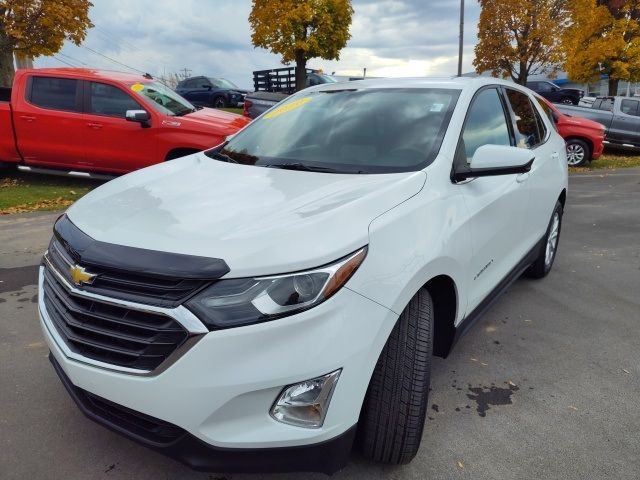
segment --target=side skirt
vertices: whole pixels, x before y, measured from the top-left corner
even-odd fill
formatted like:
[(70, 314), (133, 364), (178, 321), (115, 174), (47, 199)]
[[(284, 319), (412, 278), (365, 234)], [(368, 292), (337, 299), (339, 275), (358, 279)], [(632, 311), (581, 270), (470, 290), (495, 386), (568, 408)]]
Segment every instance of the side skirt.
[(472, 312), (468, 314), (457, 328), (449, 351), (450, 352), (461, 337), (465, 335), (482, 316), (494, 303), (528, 268), (536, 259), (541, 249), (544, 245), (544, 236), (520, 261), (500, 282), (483, 300)]

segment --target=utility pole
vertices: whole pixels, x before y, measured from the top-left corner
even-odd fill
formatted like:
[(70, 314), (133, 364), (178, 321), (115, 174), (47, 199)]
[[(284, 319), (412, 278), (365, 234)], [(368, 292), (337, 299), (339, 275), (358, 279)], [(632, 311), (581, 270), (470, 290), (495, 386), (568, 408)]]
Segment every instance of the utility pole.
[(190, 74), (192, 70), (185, 67), (185, 68), (180, 71), (183, 72), (183, 77), (184, 79), (189, 78)]
[(465, 1), (461, 0), (460, 9), (460, 14), (459, 47), (458, 72), (458, 77), (462, 77), (462, 67), (463, 53), (464, 31), (464, 17)]

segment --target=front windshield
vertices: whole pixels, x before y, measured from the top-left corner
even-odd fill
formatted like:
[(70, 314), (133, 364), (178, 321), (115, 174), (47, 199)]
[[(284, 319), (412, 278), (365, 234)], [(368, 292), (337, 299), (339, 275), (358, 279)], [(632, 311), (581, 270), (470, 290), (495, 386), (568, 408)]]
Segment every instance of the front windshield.
[(216, 88), (233, 89), (237, 89), (238, 87), (232, 82), (228, 80), (221, 78), (209, 78), (209, 80)]
[(322, 83), (336, 83), (339, 81), (333, 77), (333, 76), (325, 74), (316, 74), (322, 79)]
[(162, 84), (157, 82), (151, 82), (149, 83), (138, 83), (131, 85), (131, 89), (139, 95), (151, 101), (152, 106), (161, 113), (170, 116), (181, 116), (190, 113), (195, 112), (196, 108), (185, 99), (169, 88)]
[(380, 173), (419, 170), (432, 161), (437, 154), (460, 91), (451, 89), (354, 89), (322, 91), (299, 94), (272, 109), (241, 131), (220, 149), (207, 152), (210, 157), (244, 164), (281, 168), (294, 167), (301, 170), (315, 169), (335, 173)]

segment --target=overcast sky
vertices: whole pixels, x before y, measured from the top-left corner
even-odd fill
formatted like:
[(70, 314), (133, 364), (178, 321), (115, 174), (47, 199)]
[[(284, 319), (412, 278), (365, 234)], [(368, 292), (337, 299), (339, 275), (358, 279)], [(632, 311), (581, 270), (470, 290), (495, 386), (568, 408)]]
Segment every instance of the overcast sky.
[[(130, 71), (127, 67), (158, 75), (188, 68), (191, 74), (224, 77), (243, 87), (250, 87), (252, 70), (281, 67), (279, 57), (261, 49), (254, 49), (251, 44), (248, 18), (251, 0), (92, 0), (94, 4), (89, 16), (96, 27), (88, 32), (87, 39), (80, 48), (68, 43), (57, 56), (36, 59), (36, 66), (84, 66)], [(455, 74), (457, 70), (459, 0), (352, 0), (355, 12), (351, 29), (352, 36), (339, 61), (312, 60), (308, 66), (340, 75), (361, 75), (364, 66), (370, 76), (422, 76)], [(466, 0), (464, 73), (471, 71), (479, 11), (476, 0)]]

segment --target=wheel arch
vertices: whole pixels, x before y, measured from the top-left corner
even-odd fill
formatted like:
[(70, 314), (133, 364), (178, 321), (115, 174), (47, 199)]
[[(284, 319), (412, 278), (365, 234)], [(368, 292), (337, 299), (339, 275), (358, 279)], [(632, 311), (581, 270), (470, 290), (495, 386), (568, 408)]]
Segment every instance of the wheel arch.
[(450, 276), (442, 274), (432, 278), (421, 287), (428, 291), (432, 299), (434, 307), (434, 342), (433, 349), (434, 355), (444, 358), (450, 353), (456, 331), (455, 322), (458, 310), (458, 294), (457, 287), (453, 279)]
[(589, 148), (589, 156), (588, 161), (591, 161), (594, 149), (594, 145), (592, 141), (589, 138), (577, 135), (572, 135), (565, 138), (565, 142), (569, 142), (571, 140), (579, 140), (585, 142)]
[(178, 158), (192, 154), (200, 152), (202, 150), (191, 147), (178, 147), (170, 150), (165, 154), (164, 160), (166, 161)]

